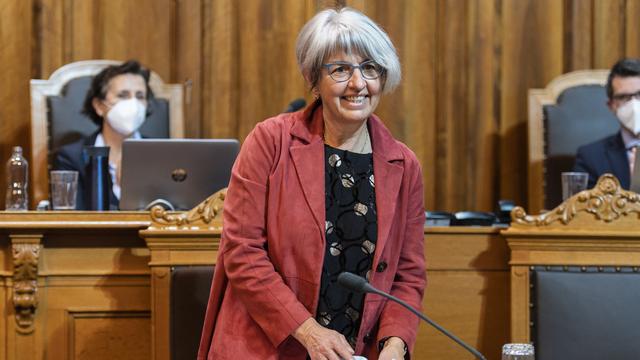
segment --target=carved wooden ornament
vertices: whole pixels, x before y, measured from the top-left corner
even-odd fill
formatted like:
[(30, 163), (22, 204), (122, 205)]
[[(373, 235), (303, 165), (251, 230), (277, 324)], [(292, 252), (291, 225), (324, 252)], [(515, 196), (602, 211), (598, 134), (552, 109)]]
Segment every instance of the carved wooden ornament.
[(225, 196), (228, 189), (224, 188), (215, 193), (206, 199), (194, 208), (188, 212), (174, 213), (169, 212), (160, 206), (153, 206), (150, 211), (154, 227), (167, 227), (171, 226), (182, 227), (197, 225), (206, 225), (210, 224), (215, 220), (222, 220), (222, 215)]
[(520, 225), (535, 226), (545, 226), (558, 221), (563, 224), (567, 224), (575, 218), (578, 213), (583, 212), (593, 214), (598, 221), (611, 222), (627, 215), (634, 213), (640, 217), (640, 194), (622, 189), (617, 178), (610, 174), (606, 174), (600, 177), (595, 187), (591, 189), (583, 191), (571, 197), (554, 209), (546, 213), (535, 216), (526, 214), (525, 210), (521, 207), (515, 207), (511, 212), (512, 221)]
[(16, 321), (18, 326), (17, 330), (22, 333), (29, 333), (33, 331), (33, 323), (38, 301), (37, 298), (37, 281), (38, 261), (40, 250), (40, 244), (12, 244), (12, 250), (14, 270), (13, 275), (13, 302), (15, 310)]

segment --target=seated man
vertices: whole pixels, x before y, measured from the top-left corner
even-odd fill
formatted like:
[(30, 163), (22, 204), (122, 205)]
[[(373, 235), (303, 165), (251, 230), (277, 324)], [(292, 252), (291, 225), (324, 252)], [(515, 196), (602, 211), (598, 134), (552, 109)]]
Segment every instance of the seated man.
[(574, 171), (588, 172), (589, 176), (588, 188), (594, 187), (598, 178), (605, 173), (611, 173), (619, 179), (622, 187), (638, 192), (640, 191), (640, 166), (635, 171), (637, 176), (633, 176), (636, 156), (636, 146), (640, 146), (640, 59), (624, 59), (617, 62), (612, 68), (607, 81), (606, 88), (608, 99), (607, 105), (620, 121), (621, 129), (618, 133), (611, 135), (593, 143), (581, 146), (578, 150), (574, 167)]

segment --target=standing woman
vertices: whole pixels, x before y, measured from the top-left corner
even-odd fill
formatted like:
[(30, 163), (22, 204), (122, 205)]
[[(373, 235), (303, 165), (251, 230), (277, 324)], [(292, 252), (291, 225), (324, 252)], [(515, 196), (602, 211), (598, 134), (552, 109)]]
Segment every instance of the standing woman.
[(303, 111), (279, 115), (259, 123), (246, 139), (234, 167), (224, 206), (224, 228), (199, 350), (198, 359), (351, 359), (354, 354), (384, 360), (409, 358), (416, 337), (418, 319), (407, 310), (378, 296), (353, 293), (336, 284), (337, 275), (346, 271), (366, 277), (374, 286), (420, 308), (425, 285), (425, 266), (423, 248), (424, 215), (422, 173), (414, 153), (395, 139), (373, 113), (383, 93), (388, 93), (398, 85), (401, 77), (400, 65), (395, 49), (386, 33), (365, 15), (352, 9), (322, 10), (304, 26), (297, 39), (296, 50), (298, 65), (316, 100)]

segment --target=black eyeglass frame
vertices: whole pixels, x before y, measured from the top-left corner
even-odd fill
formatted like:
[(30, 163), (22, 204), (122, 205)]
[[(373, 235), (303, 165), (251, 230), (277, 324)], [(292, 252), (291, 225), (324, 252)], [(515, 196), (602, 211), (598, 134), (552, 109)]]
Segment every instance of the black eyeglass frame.
[(636, 100), (640, 100), (640, 91), (633, 93), (626, 93), (616, 94), (612, 96), (612, 99), (620, 103), (626, 103), (630, 101), (635, 98)]
[[(383, 76), (385, 69), (379, 64), (372, 60), (367, 60), (359, 64), (353, 64), (349, 62), (341, 61), (336, 62), (332, 63), (328, 63), (322, 64), (322, 67), (326, 68), (329, 76), (336, 82), (344, 82), (349, 81), (352, 77), (356, 69), (359, 69), (363, 78), (367, 80), (374, 80), (379, 78)], [(336, 65), (343, 66), (348, 66), (351, 70), (348, 77), (346, 79), (340, 80), (336, 79), (331, 72), (331, 67)], [(372, 63), (376, 69), (377, 76), (373, 77), (367, 76), (362, 69), (362, 66), (371, 65)]]

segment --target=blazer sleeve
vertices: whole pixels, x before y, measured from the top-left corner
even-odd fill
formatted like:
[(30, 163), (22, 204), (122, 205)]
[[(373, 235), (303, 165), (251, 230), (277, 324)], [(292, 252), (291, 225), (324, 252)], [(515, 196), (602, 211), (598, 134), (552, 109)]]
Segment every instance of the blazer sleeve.
[(74, 144), (70, 146), (63, 147), (57, 151), (54, 157), (53, 162), (53, 170), (72, 170), (79, 171), (81, 154), (76, 151)]
[(312, 315), (298, 299), (276, 270), (267, 253), (266, 225), (269, 177), (277, 163), (282, 143), (278, 138), (283, 136), (279, 127), (272, 120), (258, 124), (246, 139), (233, 169), (224, 209), (224, 226), (221, 247), (225, 260), (225, 269), (231, 288), (246, 308), (251, 317), (262, 329), (275, 348), (283, 341), (304, 321)]
[[(397, 269), (391, 289), (390, 294), (406, 302), (417, 309), (422, 310), (422, 300), (426, 283), (426, 271), (424, 253), (424, 230), (425, 216), (424, 211), (422, 173), (417, 159), (413, 158), (410, 164), (408, 202), (405, 238), (401, 240), (401, 250)], [(419, 319), (402, 306), (391, 301), (387, 301), (380, 315), (379, 326), (377, 337), (378, 342), (390, 336), (400, 337), (408, 345), (407, 359), (413, 349), (419, 324)]]

